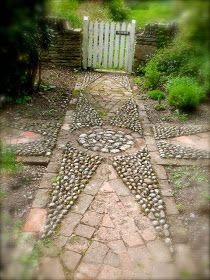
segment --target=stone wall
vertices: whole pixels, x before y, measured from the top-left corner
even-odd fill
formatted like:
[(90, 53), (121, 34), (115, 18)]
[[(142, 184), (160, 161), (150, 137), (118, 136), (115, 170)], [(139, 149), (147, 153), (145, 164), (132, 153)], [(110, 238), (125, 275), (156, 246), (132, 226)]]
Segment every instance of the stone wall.
[(81, 29), (71, 29), (67, 21), (55, 19), (49, 18), (51, 19), (47, 19), (48, 25), (51, 30), (52, 36), (50, 46), (48, 51), (42, 53), (42, 63), (48, 63), (60, 65), (64, 65), (70, 67), (77, 68), (81, 68), (82, 56), (82, 34)]
[(147, 62), (152, 55), (154, 54), (157, 49), (166, 45), (172, 40), (177, 32), (177, 28), (176, 24), (160, 24), (156, 23), (154, 24), (150, 24), (146, 25), (143, 29), (138, 30), (136, 33), (135, 59), (135, 68), (137, 68), (139, 64), (143, 64)]

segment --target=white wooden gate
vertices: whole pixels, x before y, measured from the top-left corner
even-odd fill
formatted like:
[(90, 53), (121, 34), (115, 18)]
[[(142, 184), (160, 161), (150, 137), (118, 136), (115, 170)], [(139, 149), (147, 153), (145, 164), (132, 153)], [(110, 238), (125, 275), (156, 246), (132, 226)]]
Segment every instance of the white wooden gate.
[(98, 21), (92, 22), (88, 20), (88, 17), (84, 17), (83, 40), (83, 68), (86, 69), (89, 67), (92, 68), (116, 69), (120, 69), (125, 70), (128, 72), (132, 72), (133, 59), (134, 55), (135, 31), (135, 20), (132, 20), (131, 23), (99, 22)]

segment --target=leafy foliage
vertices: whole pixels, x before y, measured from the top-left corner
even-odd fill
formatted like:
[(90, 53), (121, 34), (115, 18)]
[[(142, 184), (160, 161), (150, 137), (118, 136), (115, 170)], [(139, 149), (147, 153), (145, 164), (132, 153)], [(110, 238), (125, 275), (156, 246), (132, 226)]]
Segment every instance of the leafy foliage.
[(82, 20), (76, 12), (79, 6), (79, 4), (77, 0), (70, 0), (72, 1), (66, 0), (61, 1), (55, 0), (49, 0), (51, 1), (47, 1), (47, 6), (49, 14), (56, 17), (68, 20), (71, 24), (71, 26), (76, 27), (81, 27), (82, 25)]
[(145, 79), (146, 77), (145, 85), (147, 88), (154, 89), (156, 88), (159, 82), (160, 78), (160, 73), (157, 68), (157, 66), (155, 62), (156, 61), (152, 61), (146, 65), (145, 72)]
[(173, 11), (174, 10), (173, 1), (169, 0), (162, 1), (160, 0), (134, 0), (130, 1), (127, 1), (128, 5), (130, 9), (130, 18), (138, 20), (137, 21), (137, 25), (138, 27), (142, 27), (149, 23), (154, 22), (161, 22), (163, 23), (173, 19), (174, 18)]
[(0, 54), (1, 64), (5, 66), (1, 74), (0, 89), (5, 96), (10, 96), (10, 98), (14, 100), (22, 96), (32, 94), (34, 91), (34, 87), (35, 79), (38, 69), (40, 69), (40, 48), (47, 48), (48, 43), (49, 43), (47, 27), (43, 19), (44, 13), (44, 0), (36, 0), (32, 2), (18, 1), (3, 1), (1, 4), (1, 13), (0, 17), (1, 22), (0, 27), (1, 45)]
[(196, 108), (196, 106), (200, 103), (203, 93), (202, 88), (194, 78), (188, 77), (174, 77), (176, 78), (172, 78), (168, 81), (166, 86), (168, 91), (168, 98), (169, 104), (174, 106), (179, 109), (188, 110)]
[(153, 90), (148, 92), (148, 96), (152, 99), (157, 100), (165, 99), (165, 95), (164, 92), (163, 92), (159, 90)]
[(129, 17), (130, 12), (129, 8), (125, 5), (125, 1), (123, 0), (111, 0), (106, 2), (108, 3), (112, 18), (115, 21), (120, 21), (127, 20)]
[(210, 69), (209, 52), (208, 47), (210, 42), (208, 32), (209, 14), (208, 12), (210, 4), (208, 1), (194, 1), (190, 0), (188, 1), (180, 0), (178, 5), (177, 12), (179, 12), (179, 18), (178, 22), (179, 26), (179, 33), (172, 43), (167, 47), (159, 49), (147, 64), (145, 68), (140, 65), (139, 70), (140, 74), (145, 73), (145, 85), (147, 88), (154, 89), (166, 86), (169, 91), (169, 96), (168, 100), (170, 104), (181, 110), (187, 110), (195, 108), (205, 98), (206, 94), (210, 92)]

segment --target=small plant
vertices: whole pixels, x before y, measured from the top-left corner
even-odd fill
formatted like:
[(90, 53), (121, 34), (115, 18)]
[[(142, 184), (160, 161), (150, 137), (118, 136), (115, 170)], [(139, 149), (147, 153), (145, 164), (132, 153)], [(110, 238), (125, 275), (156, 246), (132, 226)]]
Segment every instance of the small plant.
[(5, 102), (8, 103), (19, 104), (17, 105), (25, 104), (31, 101), (32, 97), (28, 95), (24, 95), (23, 93), (22, 97), (20, 94), (19, 96), (15, 98), (15, 97), (8, 96), (5, 98)]
[(101, 110), (100, 112), (99, 110), (99, 114), (101, 117), (106, 116), (107, 116), (107, 112), (105, 110)]
[(56, 86), (49, 84), (42, 83), (40, 86), (40, 90), (45, 92), (46, 91), (50, 91), (56, 88)]
[(160, 119), (163, 121), (172, 122), (173, 120), (172, 116), (170, 115), (164, 115), (166, 116), (162, 116)]
[(209, 203), (210, 201), (210, 193), (206, 192), (204, 192), (201, 194), (204, 199), (206, 199)]
[(179, 120), (180, 122), (184, 122), (188, 120), (188, 115), (179, 111), (180, 110), (176, 109), (174, 115), (175, 119)]
[(136, 70), (137, 71), (135, 71), (137, 75), (144, 75), (145, 73), (145, 63), (143, 63), (139, 64), (139, 65)]
[(162, 111), (166, 110), (166, 106), (162, 104), (156, 104), (154, 107), (154, 109), (158, 111)]
[(77, 89), (74, 89), (72, 92), (72, 96), (74, 97), (78, 97), (79, 96), (81, 91)]
[(50, 117), (52, 117), (56, 115), (57, 115), (57, 110), (52, 108), (53, 109), (50, 109), (47, 111), (47, 115)]
[(74, 235), (73, 235), (70, 240), (70, 242), (69, 240), (70, 244), (74, 244), (79, 242), (80, 240), (80, 236)]
[(155, 63), (149, 63), (146, 65), (145, 72), (145, 79), (146, 77), (145, 86), (148, 88), (153, 89), (157, 87), (160, 80), (160, 74), (157, 68), (157, 64), (156, 66)]
[(202, 88), (194, 78), (188, 77), (178, 77), (174, 78), (170, 78), (168, 81), (166, 86), (169, 93), (168, 96), (168, 100), (169, 104), (181, 110), (186, 110), (195, 109), (199, 104), (201, 100), (202, 94), (203, 96)]
[(60, 176), (54, 176), (52, 179), (52, 183), (58, 183), (60, 179)]
[(31, 99), (31, 96), (28, 95), (25, 95), (18, 97), (15, 101), (16, 104), (25, 104), (31, 101), (32, 97)]
[(136, 76), (134, 79), (134, 82), (138, 85), (142, 85), (142, 80), (140, 76)]
[(153, 91), (149, 91), (148, 94), (148, 95), (151, 99), (161, 101), (159, 100), (165, 99), (165, 95), (162, 91), (158, 90), (151, 90)]
[(183, 213), (185, 209), (185, 206), (183, 204), (179, 203), (180, 204), (176, 204), (176, 207), (179, 212), (179, 213)]

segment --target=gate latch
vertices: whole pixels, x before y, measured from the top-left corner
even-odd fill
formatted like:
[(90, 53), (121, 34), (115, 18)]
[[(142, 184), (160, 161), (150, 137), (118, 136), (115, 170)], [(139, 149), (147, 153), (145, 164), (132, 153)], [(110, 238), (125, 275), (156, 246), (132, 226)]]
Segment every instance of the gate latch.
[(116, 31), (116, 35), (130, 35), (130, 32), (128, 31)]

